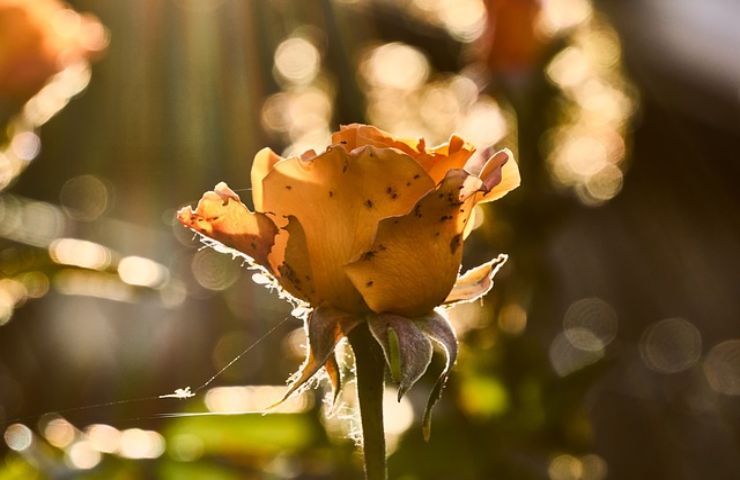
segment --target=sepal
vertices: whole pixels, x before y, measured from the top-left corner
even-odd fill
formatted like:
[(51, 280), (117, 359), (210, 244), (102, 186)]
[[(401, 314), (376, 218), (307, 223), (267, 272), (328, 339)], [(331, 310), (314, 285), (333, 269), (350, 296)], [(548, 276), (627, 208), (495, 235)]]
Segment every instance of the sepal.
[(442, 352), (445, 356), (445, 366), (434, 386), (429, 396), (422, 423), (423, 433), (425, 440), (428, 441), (430, 437), (431, 427), (431, 414), (433, 408), (440, 398), (450, 372), (456, 361), (458, 352), (458, 344), (456, 336), (452, 327), (445, 315), (439, 312), (433, 312), (433, 313), (417, 320), (418, 326), (433, 342)]
[(430, 339), (422, 332), (414, 321), (405, 317), (390, 314), (369, 315), (368, 322), (371, 333), (382, 348), (385, 358), (393, 379), (399, 383), (398, 396), (399, 400), (423, 375), (431, 361), (433, 350)]

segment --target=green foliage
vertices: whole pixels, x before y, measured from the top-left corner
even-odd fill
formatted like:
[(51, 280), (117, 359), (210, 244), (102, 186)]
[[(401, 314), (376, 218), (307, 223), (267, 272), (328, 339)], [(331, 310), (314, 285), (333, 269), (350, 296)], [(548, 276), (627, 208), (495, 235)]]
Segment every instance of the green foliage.
[(202, 442), (205, 455), (251, 456), (264, 457), (304, 450), (315, 444), (322, 435), (318, 425), (307, 415), (282, 414), (249, 414), (243, 415), (197, 417), (185, 417), (177, 419), (162, 432), (168, 440), (183, 435), (194, 435)]

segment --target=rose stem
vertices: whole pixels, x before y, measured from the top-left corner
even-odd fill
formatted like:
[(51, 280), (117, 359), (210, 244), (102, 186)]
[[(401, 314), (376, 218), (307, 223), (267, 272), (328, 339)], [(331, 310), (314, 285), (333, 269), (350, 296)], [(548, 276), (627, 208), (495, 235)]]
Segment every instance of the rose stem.
[(355, 357), (356, 363), (357, 391), (359, 400), (361, 416), (365, 470), (366, 480), (387, 480), (387, 474), (383, 417), (383, 400), (385, 361), (381, 348), (372, 336), (366, 323), (362, 323), (350, 333), (349, 338)]

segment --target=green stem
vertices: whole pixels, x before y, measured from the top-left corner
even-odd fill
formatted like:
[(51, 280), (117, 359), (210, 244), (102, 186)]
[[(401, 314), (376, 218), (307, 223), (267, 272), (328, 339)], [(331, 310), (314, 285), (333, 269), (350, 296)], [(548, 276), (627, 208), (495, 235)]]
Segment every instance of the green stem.
[(362, 323), (349, 334), (349, 340), (355, 356), (356, 363), (357, 391), (359, 400), (362, 426), (363, 448), (366, 480), (387, 480), (387, 474), (383, 417), (383, 400), (385, 361), (381, 348), (372, 336), (366, 323)]

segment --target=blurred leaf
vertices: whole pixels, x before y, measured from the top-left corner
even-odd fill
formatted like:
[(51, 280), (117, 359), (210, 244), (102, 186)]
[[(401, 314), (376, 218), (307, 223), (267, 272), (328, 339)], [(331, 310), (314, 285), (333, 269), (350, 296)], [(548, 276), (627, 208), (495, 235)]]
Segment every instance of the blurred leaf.
[(173, 422), (164, 432), (165, 437), (169, 439), (182, 434), (195, 435), (203, 442), (205, 454), (272, 455), (279, 453), (293, 452), (310, 447), (318, 441), (320, 436), (319, 428), (307, 415), (277, 414), (262, 415), (254, 414), (202, 417), (184, 417)]
[(165, 480), (178, 480), (190, 478), (195, 479), (222, 480), (240, 480), (244, 478), (243, 474), (236, 470), (231, 471), (221, 466), (210, 463), (199, 462), (193, 463), (182, 463), (170, 461), (164, 461), (159, 467), (159, 474), (158, 478)]
[(460, 398), (463, 408), (472, 415), (484, 418), (488, 418), (504, 414), (509, 409), (509, 396), (505, 387), (497, 378), (488, 376), (474, 376), (462, 380), (460, 386)]
[(31, 480), (39, 477), (39, 472), (23, 459), (14, 455), (6, 457), (4, 464), (0, 469), (0, 480)]

